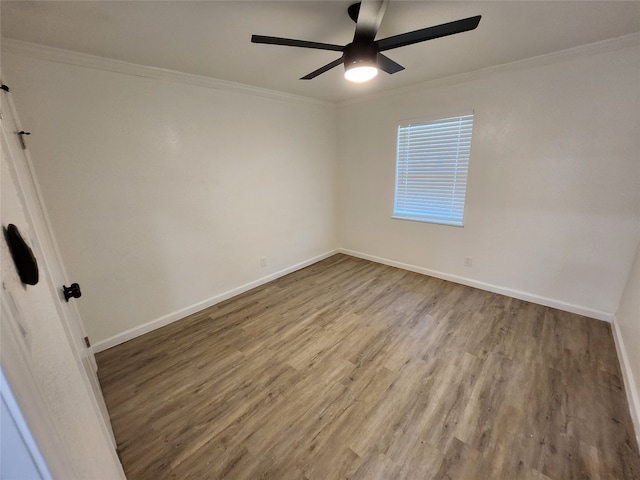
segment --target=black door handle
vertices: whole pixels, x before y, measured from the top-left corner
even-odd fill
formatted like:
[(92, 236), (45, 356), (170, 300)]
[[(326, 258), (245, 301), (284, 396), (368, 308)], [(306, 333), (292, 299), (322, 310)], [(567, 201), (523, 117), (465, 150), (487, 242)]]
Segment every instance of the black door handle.
[(78, 283), (73, 283), (68, 287), (64, 285), (63, 286), (63, 291), (65, 299), (68, 302), (70, 298), (80, 298), (81, 294), (80, 287)]

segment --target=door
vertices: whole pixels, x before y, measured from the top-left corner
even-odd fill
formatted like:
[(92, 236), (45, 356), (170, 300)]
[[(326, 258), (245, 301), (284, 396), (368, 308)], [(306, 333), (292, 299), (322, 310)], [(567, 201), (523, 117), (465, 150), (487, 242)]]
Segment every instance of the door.
[(13, 478), (53, 480), (50, 471), (34, 439), (1, 369), (0, 370), (0, 419), (0, 450), (2, 454), (0, 458), (0, 478)]
[(101, 428), (109, 439), (114, 450), (116, 445), (111, 425), (96, 373), (97, 367), (92, 349), (85, 344), (85, 332), (74, 299), (67, 302), (64, 297), (62, 287), (72, 283), (66, 274), (49, 222), (28, 151), (25, 147), (24, 136), (17, 132), (23, 132), (10, 93), (3, 90), (2, 125), (2, 140), (3, 160), (16, 188), (20, 205), (15, 207), (22, 210), (26, 222), (23, 226), (29, 233), (34, 254), (39, 261), (39, 268), (53, 301), (57, 317), (59, 317), (67, 339), (76, 362), (81, 365), (84, 373), (83, 378), (86, 387), (91, 393), (92, 405), (101, 421)]

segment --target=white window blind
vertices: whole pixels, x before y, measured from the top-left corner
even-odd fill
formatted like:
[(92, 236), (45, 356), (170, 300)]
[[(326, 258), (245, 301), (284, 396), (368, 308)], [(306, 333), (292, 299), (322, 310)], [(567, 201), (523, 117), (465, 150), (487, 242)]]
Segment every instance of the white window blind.
[(473, 114), (420, 123), (402, 124), (398, 128), (396, 183), (393, 218), (414, 220), (462, 226), (473, 122)]

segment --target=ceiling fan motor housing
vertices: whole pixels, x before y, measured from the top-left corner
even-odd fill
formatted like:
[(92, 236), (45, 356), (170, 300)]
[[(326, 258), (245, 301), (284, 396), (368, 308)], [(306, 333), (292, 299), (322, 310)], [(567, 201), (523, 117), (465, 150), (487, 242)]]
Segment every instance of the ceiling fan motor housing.
[(353, 67), (366, 65), (377, 66), (377, 62), (378, 48), (376, 44), (372, 42), (355, 42), (346, 46), (344, 52), (344, 65), (346, 70), (347, 70)]

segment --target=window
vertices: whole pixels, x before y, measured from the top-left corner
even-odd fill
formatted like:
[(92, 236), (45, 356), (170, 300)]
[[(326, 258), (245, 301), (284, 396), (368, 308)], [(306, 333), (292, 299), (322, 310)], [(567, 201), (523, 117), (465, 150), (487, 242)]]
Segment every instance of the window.
[(396, 182), (393, 217), (395, 218), (461, 226), (463, 219), (467, 177), (473, 122), (473, 114), (441, 119), (425, 123), (410, 123), (398, 125), (398, 134), (396, 173)]

